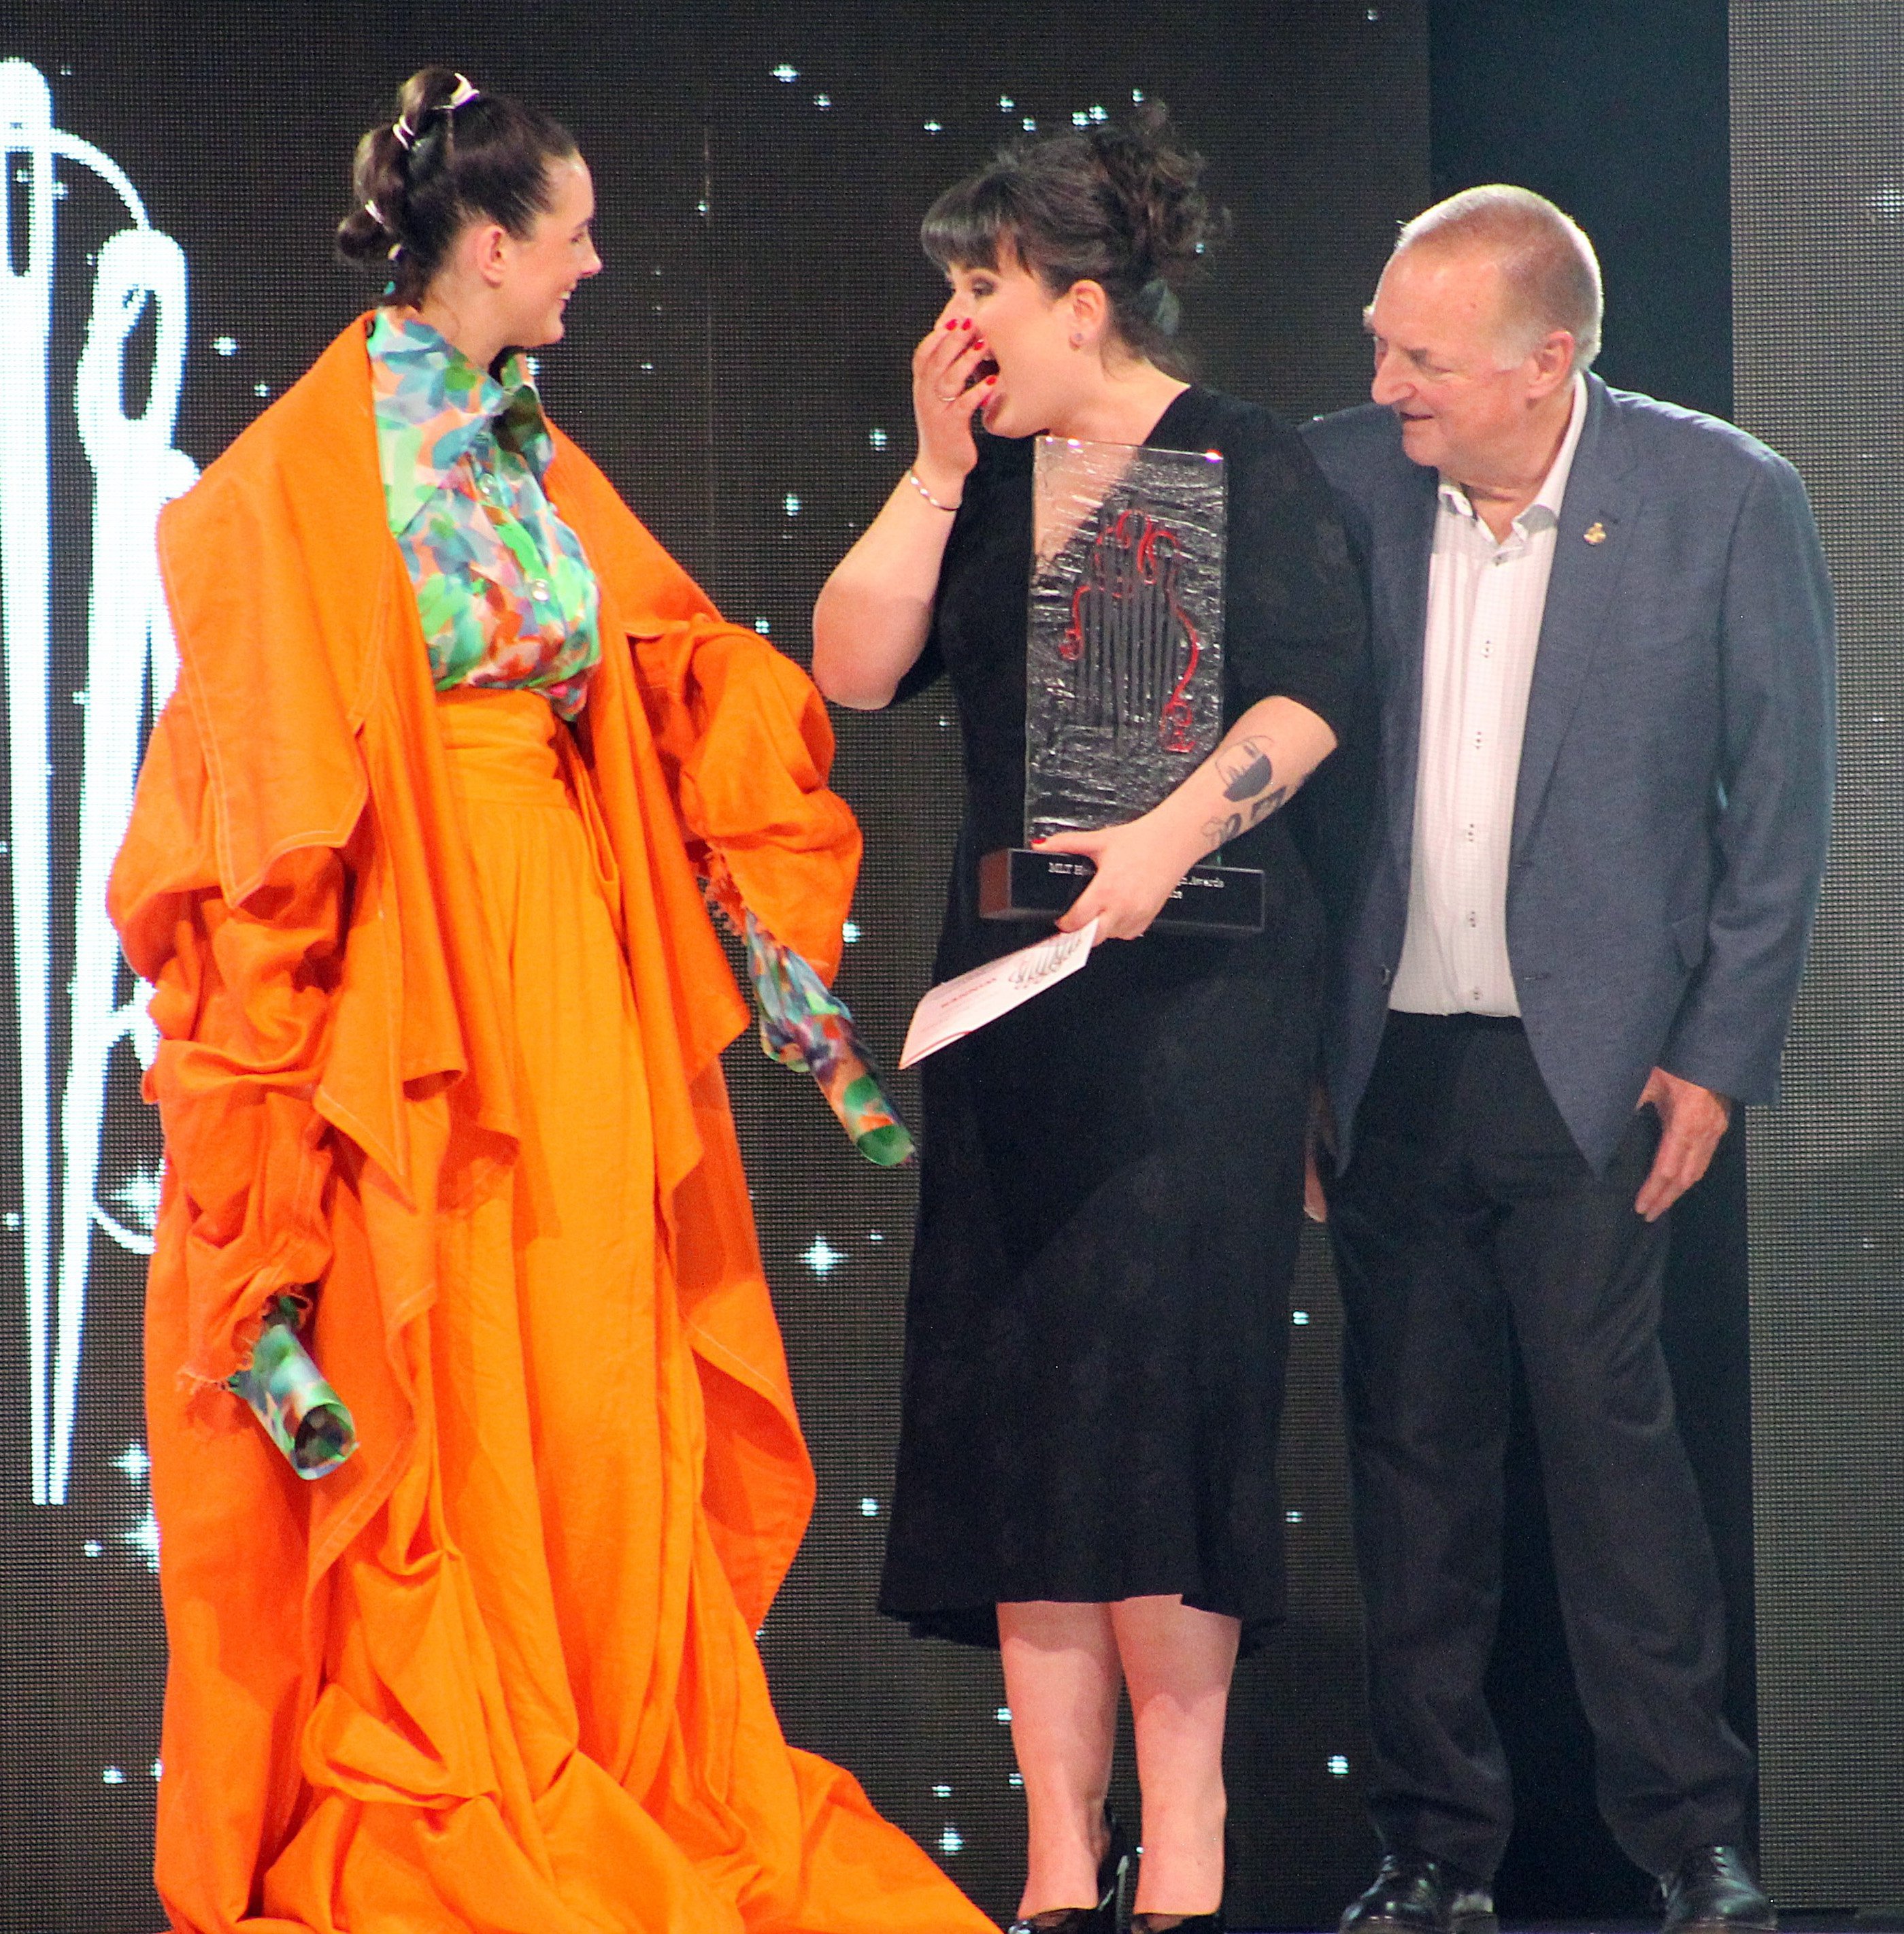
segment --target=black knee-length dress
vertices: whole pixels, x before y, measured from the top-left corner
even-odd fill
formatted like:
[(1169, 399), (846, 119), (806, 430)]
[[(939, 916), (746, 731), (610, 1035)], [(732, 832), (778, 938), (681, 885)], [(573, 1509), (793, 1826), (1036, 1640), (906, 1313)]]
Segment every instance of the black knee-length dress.
[[(1282, 1615), (1282, 1525), (1274, 1470), (1322, 967), (1323, 916), (1289, 808), (1227, 847), (1225, 859), (1267, 873), (1268, 919), (1261, 936), (1239, 939), (1159, 934), (1101, 944), (1083, 971), (923, 1065), (921, 1196), (908, 1309), (900, 1447), (880, 1605), (922, 1633), (996, 1644), (996, 1604), (1029, 1600), (1101, 1602), (1159, 1592), (1243, 1620), (1246, 1646)], [(1152, 447), (1223, 452), (1229, 505), (1224, 640), (1226, 727), (1262, 697), (1286, 694), (1346, 734), (1365, 673), (1363, 610), (1330, 492), (1297, 435), (1263, 408), (1194, 387), (1170, 404), (1148, 440)], [(984, 438), (944, 559), (929, 642), (899, 697), (950, 675), (960, 709), (968, 795), (935, 975), (941, 980), (1028, 943), (1038, 929), (981, 920), (976, 903), (979, 857), (1023, 839), (1027, 592), (1032, 547), (1033, 441)]]

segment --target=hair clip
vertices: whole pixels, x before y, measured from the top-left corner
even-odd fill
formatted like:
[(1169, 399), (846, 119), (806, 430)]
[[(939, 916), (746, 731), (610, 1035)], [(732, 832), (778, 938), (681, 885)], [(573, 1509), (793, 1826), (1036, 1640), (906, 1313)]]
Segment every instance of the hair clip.
[(390, 225), (382, 215), (373, 199), (367, 199), (363, 204), (363, 208), (379, 227), (387, 231), (390, 231)]
[[(458, 71), (454, 76), (456, 86), (451, 97), (426, 110), (426, 114), (453, 114), (456, 110), (482, 98), (481, 92), (463, 74)], [(399, 143), (408, 152), (422, 132), (411, 127), (405, 115), (393, 124), (392, 132)]]

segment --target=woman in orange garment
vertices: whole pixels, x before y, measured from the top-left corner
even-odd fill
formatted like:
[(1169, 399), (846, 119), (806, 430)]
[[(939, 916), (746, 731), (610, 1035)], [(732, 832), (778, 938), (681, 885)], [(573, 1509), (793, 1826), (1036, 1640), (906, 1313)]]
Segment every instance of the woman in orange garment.
[[(589, 171), (559, 126), (438, 70), (406, 83), (396, 122), (365, 137), (340, 249), (394, 284), (163, 517), (159, 546), (182, 675), (155, 728), (111, 898), (162, 1040), (148, 1077), (170, 1157), (147, 1306), (148, 1410), (170, 1658), (156, 1856), (158, 1889), (179, 1929), (676, 1934), (953, 1934), (990, 1925), (841, 1772), (782, 1740), (752, 1637), (803, 1530), (812, 1488), (759, 1261), (717, 1056), (746, 1019), (695, 878), (830, 973), (859, 854), (851, 816), (824, 785), (830, 734), (805, 676), (752, 634), (726, 625), (577, 448), (546, 425), (519, 350), (559, 339), (567, 297), (596, 270)], [(306, 1484), (230, 1390), (273, 1311), (285, 1309), (356, 1419), (357, 1454)]]

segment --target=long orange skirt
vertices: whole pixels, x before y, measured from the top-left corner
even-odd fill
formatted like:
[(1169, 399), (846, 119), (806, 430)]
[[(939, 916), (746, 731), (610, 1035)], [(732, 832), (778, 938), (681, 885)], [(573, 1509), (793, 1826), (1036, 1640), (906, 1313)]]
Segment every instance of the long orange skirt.
[(246, 1902), (191, 1906), (190, 1848), (161, 1840), (161, 1882), (180, 1927), (241, 1927), (249, 1934), (474, 1929), (482, 1934), (739, 1934), (743, 1929), (798, 1934), (951, 1934), (990, 1927), (908, 1839), (877, 1818), (851, 1777), (783, 1741), (755, 1647), (709, 1540), (698, 1497), (703, 1423), (699, 1382), (657, 1238), (655, 1175), (640, 1041), (584, 773), (544, 700), (528, 692), (449, 694), (438, 707), (503, 985), (511, 990), (522, 1144), (512, 1188), (441, 1213), (421, 1444), (389, 1501), (333, 1569), (318, 1688), (300, 1738), (278, 1739), (257, 1784), (283, 1796), (287, 1832)]

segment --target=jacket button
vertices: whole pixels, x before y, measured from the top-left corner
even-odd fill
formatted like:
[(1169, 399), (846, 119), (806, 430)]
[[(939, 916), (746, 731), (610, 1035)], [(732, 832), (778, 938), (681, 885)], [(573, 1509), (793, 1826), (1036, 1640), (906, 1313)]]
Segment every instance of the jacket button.
[(1380, 984), (1385, 989), (1391, 984), (1393, 975), (1390, 966), (1384, 964), (1380, 971)]

